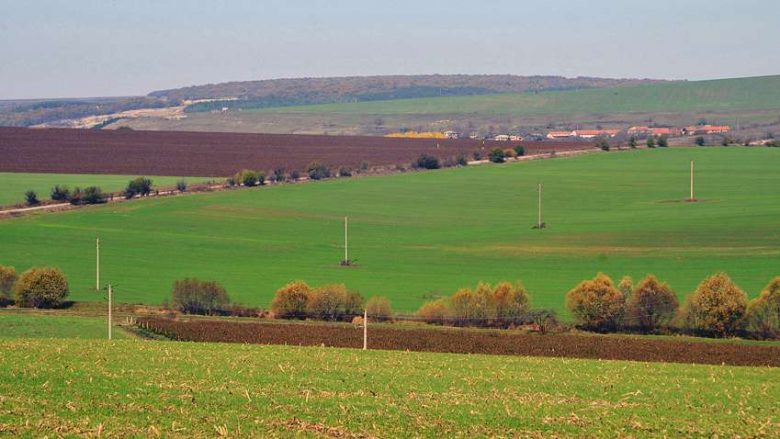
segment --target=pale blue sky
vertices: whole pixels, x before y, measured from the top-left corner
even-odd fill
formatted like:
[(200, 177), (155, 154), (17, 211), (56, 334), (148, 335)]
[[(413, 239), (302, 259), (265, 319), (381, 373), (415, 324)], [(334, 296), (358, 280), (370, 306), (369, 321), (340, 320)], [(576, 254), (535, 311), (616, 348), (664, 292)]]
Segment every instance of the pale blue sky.
[(491, 0), (471, 1), (449, 0), (226, 0), (222, 1), (172, 0), (0, 0), (0, 99), (42, 97), (107, 96), (146, 94), (152, 90), (215, 82), (285, 77), (441, 73), (506, 73), (523, 75), (542, 74), (578, 76), (677, 78), (695, 79), (780, 74), (780, 2), (769, 0), (534, 0)]

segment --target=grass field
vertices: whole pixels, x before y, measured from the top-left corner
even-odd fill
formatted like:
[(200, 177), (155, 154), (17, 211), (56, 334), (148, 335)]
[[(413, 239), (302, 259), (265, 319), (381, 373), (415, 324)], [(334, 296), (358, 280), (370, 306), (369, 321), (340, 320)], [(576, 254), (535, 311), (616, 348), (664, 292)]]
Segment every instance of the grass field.
[[(117, 192), (125, 188), (129, 180), (137, 176), (117, 175), (60, 174), (28, 173), (0, 173), (0, 206), (25, 202), (25, 193), (30, 189), (37, 193), (40, 200), (49, 199), (50, 193), (53, 186), (58, 184), (67, 186), (72, 189), (77, 186), (84, 187), (95, 185), (107, 192)], [(179, 179), (191, 182), (208, 180), (204, 178), (157, 177), (150, 177), (157, 187), (173, 187)]]
[(179, 437), (284, 435), (356, 437), (446, 436), (711, 437), (771, 437), (780, 434), (780, 373), (779, 369), (443, 354), (338, 349), (132, 341), (64, 341), (19, 339), (0, 341), (0, 352), (4, 367), (0, 368), (0, 433), (17, 436), (150, 436)]
[(461, 113), (514, 115), (565, 114), (656, 112), (734, 111), (741, 110), (780, 109), (780, 75), (773, 76), (702, 81), (661, 83), (627, 87), (531, 93), (408, 99), (315, 105), (260, 109), (254, 111), (264, 112), (365, 114), (386, 115), (409, 114), (457, 114)]
[[(7, 310), (0, 310), (0, 339), (32, 338), (105, 339), (107, 335), (107, 326), (106, 319), (101, 317), (91, 317), (60, 315), (53, 313), (41, 313), (37, 314), (16, 312)], [(127, 334), (119, 328), (115, 328), (112, 332), (112, 338), (121, 339), (127, 338)]]
[[(101, 236), (102, 280), (114, 284), (118, 302), (158, 304), (168, 297), (173, 280), (191, 276), (217, 280), (226, 286), (234, 300), (247, 304), (267, 306), (275, 289), (294, 278), (312, 283), (343, 282), (367, 296), (386, 295), (398, 311), (413, 311), (426, 299), (483, 281), (522, 280), (531, 292), (534, 305), (562, 310), (564, 294), (580, 281), (602, 270), (618, 280), (624, 273), (638, 278), (650, 272), (671, 283), (682, 298), (707, 275), (725, 269), (752, 297), (780, 271), (780, 233), (777, 228), (780, 150), (765, 148), (684, 148), (616, 152), (571, 158), (363, 178), (146, 200), (0, 221), (0, 263), (22, 270), (33, 265), (58, 265), (69, 275), (74, 300), (101, 300), (104, 294), (94, 292), (94, 238)], [(357, 267), (341, 268), (343, 216), (350, 216), (350, 257), (357, 260)], [(531, 230), (536, 214), (536, 183), (545, 184), (545, 230)], [(688, 195), (689, 159), (696, 159), (698, 204), (682, 202)]]

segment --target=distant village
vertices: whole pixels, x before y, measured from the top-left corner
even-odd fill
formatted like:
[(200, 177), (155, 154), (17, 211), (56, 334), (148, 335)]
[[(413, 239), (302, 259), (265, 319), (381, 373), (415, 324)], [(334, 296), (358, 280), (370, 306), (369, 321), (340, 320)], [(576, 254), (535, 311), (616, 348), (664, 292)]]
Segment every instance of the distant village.
[[(726, 134), (731, 132), (731, 127), (726, 125), (694, 125), (680, 128), (666, 127), (633, 126), (625, 130), (615, 129), (590, 129), (556, 130), (545, 133), (533, 133), (528, 135), (510, 134), (500, 134), (486, 138), (495, 141), (508, 141), (539, 140), (548, 139), (552, 140), (612, 138), (622, 135), (639, 139), (650, 137), (675, 137)], [(467, 137), (474, 139), (484, 139), (475, 134), (465, 135), (456, 131), (445, 131), (441, 136), (446, 138), (455, 139)]]

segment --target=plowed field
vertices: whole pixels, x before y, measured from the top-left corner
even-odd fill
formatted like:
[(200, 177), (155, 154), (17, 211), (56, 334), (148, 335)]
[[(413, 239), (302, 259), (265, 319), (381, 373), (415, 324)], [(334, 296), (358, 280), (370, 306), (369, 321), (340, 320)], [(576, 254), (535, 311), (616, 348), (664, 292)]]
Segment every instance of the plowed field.
[[(364, 163), (374, 166), (410, 163), (424, 152), (445, 159), (462, 155), (470, 159), (475, 151), (484, 149), (483, 157), (494, 147), (511, 148), (515, 143), (468, 140), (403, 139), (363, 136), (341, 136), (155, 131), (0, 128), (0, 172), (26, 172), (88, 174), (123, 174), (220, 177), (232, 174), (243, 168), (249, 168), (269, 171), (278, 168), (301, 170), (314, 160), (331, 167), (347, 166), (356, 167)], [(524, 142), (527, 155), (539, 152), (580, 150), (593, 148), (592, 142)]]

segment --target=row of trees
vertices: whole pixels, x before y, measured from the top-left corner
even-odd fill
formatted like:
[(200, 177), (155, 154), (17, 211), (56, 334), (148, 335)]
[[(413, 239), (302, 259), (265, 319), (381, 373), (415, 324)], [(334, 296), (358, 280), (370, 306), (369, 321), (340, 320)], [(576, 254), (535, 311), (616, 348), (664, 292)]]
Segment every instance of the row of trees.
[(780, 277), (774, 279), (757, 298), (748, 303), (747, 295), (725, 273), (719, 273), (704, 279), (681, 306), (676, 294), (669, 286), (650, 275), (634, 286), (629, 278), (625, 278), (616, 286), (608, 276), (600, 273), (594, 279), (583, 281), (566, 295), (566, 306), (581, 327), (602, 332), (626, 330), (646, 333), (657, 332), (683, 332), (698, 335), (718, 337), (741, 335), (751, 335), (764, 338), (780, 338)]
[(529, 322), (530, 301), (528, 293), (520, 283), (512, 284), (508, 282), (501, 282), (494, 287), (484, 283), (479, 283), (475, 289), (461, 288), (451, 296), (439, 299), (425, 303), (417, 312), (417, 316), (427, 323), (448, 324), (463, 326), (505, 327)]
[(369, 316), (381, 320), (391, 319), (393, 314), (389, 301), (382, 297), (372, 297), (367, 303), (358, 292), (352, 291), (342, 284), (331, 284), (314, 288), (302, 281), (294, 281), (284, 286), (276, 291), (271, 306), (271, 310), (275, 318), (294, 319), (312, 318), (331, 321), (348, 321), (358, 316), (362, 316), (365, 309)]
[[(90, 186), (85, 188), (75, 187), (72, 191), (68, 186), (62, 185), (56, 185), (51, 189), (50, 197), (53, 201), (68, 202), (74, 205), (91, 204), (101, 204), (107, 201), (108, 195), (104, 193), (100, 187), (94, 186)], [(41, 203), (36, 192), (32, 190), (28, 190), (25, 194), (26, 204), (30, 206), (34, 206)]]
[(14, 267), (0, 265), (0, 304), (6, 306), (12, 303), (21, 307), (48, 308), (55, 308), (61, 306), (69, 293), (69, 288), (67, 280), (63, 272), (57, 268), (47, 267), (39, 267), (31, 268), (18, 275)]

